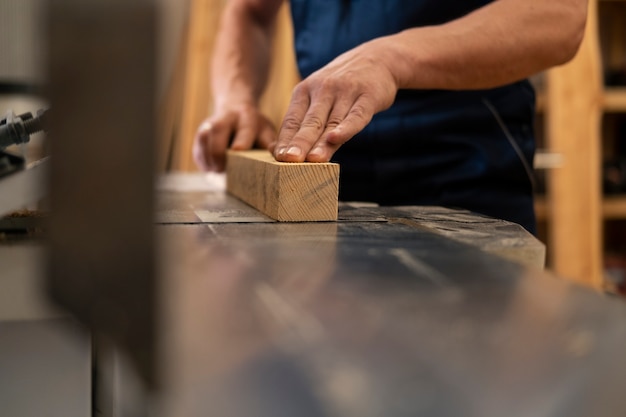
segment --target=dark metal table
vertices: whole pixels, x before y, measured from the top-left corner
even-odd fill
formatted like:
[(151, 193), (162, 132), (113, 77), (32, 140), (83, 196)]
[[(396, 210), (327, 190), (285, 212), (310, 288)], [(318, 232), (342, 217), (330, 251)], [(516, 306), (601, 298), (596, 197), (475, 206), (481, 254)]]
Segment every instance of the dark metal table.
[(162, 416), (453, 416), (617, 416), (626, 414), (626, 399), (621, 388), (626, 381), (626, 307), (623, 302), (571, 284), (529, 266), (485, 252), (526, 253), (523, 259), (541, 263), (543, 246), (515, 225), (467, 213), (435, 208), (342, 205), (337, 223), (275, 223), (221, 192), (162, 191), (158, 213), (163, 304), (162, 353), (165, 382), (159, 403)]

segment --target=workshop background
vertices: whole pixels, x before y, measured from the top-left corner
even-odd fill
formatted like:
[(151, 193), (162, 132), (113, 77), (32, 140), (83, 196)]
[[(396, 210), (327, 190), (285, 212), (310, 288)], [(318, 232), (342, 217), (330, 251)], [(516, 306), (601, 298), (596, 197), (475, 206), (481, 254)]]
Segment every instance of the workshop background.
[[(567, 65), (533, 77), (538, 93), (537, 130), (539, 152), (535, 162), (537, 170), (537, 209), (541, 240), (547, 243), (548, 267), (560, 275), (599, 289), (626, 292), (626, 1), (591, 0), (585, 40), (576, 59)], [(159, 151), (158, 168), (162, 171), (195, 171), (190, 150), (194, 134), (201, 120), (210, 113), (209, 63), (219, 15), (225, 0), (159, 0), (161, 30), (159, 68)], [(45, 101), (40, 91), (45, 54), (42, 45), (40, 22), (43, 0), (3, 0), (0, 4), (0, 112), (12, 109), (18, 113), (44, 107)], [(281, 10), (275, 38), (270, 84), (262, 100), (262, 108), (277, 125), (287, 106), (291, 89), (299, 81), (293, 55), (288, 4)], [(35, 158), (43, 152), (40, 141), (35, 138), (27, 151)]]
[[(538, 155), (535, 162), (537, 173), (537, 210), (541, 240), (547, 244), (548, 267), (560, 275), (594, 287), (624, 292), (626, 285), (626, 1), (591, 0), (585, 39), (577, 57), (567, 65), (534, 77), (538, 95), (537, 117)], [(161, 149), (165, 150), (158, 165), (165, 170), (195, 170), (189, 151), (197, 125), (212, 111), (207, 71), (222, 0), (191, 0), (188, 4), (189, 18), (182, 24), (178, 50), (170, 45), (172, 67), (162, 105)], [(262, 100), (262, 108), (278, 124), (287, 106), (291, 89), (298, 79), (293, 56), (289, 12), (286, 4), (281, 11), (275, 37), (270, 84)]]

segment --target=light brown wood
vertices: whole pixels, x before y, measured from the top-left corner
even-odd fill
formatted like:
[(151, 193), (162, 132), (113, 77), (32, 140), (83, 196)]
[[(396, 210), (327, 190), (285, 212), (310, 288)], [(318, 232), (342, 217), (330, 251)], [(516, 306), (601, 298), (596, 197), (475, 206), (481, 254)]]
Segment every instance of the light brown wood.
[(547, 120), (547, 133), (550, 151), (563, 154), (563, 167), (551, 171), (548, 179), (549, 195), (548, 213), (550, 220), (549, 245), (551, 249), (552, 266), (557, 274), (599, 289), (603, 287), (602, 260), (602, 223), (600, 177), (600, 128), (602, 97), (602, 76), (597, 24), (597, 3), (593, 0), (589, 5), (589, 13), (585, 37), (577, 57), (567, 65), (548, 71), (548, 91), (546, 104)]
[(336, 221), (338, 209), (338, 191), (339, 165), (334, 163), (289, 163), (277, 162), (267, 150), (252, 150), (250, 151), (229, 151), (227, 155), (227, 191), (273, 219), (280, 221), (298, 222), (307, 221)]
[(613, 87), (606, 89), (603, 95), (603, 107), (605, 111), (610, 112), (626, 112), (626, 87)]
[(209, 97), (210, 92), (209, 73), (209, 65), (219, 19), (219, 12), (222, 6), (222, 0), (191, 0), (188, 25), (187, 41), (184, 64), (184, 84), (182, 88), (183, 97), (181, 105), (181, 114), (176, 141), (172, 154), (172, 169), (186, 171), (193, 170), (195, 166), (193, 162), (191, 151), (194, 136), (201, 122), (209, 113)]
[[(605, 197), (602, 202), (602, 215), (604, 219), (612, 219), (616, 220), (621, 219), (626, 219), (626, 197), (618, 196), (611, 196), (609, 197)], [(535, 212), (538, 220), (549, 220), (549, 214), (548, 205), (544, 197), (535, 197)]]

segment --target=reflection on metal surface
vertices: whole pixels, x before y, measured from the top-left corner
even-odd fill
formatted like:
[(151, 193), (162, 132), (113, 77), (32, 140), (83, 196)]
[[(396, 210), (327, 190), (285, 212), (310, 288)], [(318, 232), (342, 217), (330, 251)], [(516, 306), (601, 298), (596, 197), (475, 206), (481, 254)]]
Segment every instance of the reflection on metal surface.
[[(302, 223), (298, 224), (219, 224), (192, 229), (169, 226), (161, 230), (162, 252), (168, 256), (165, 264), (164, 303), (169, 325), (164, 337), (165, 349), (176, 360), (165, 360), (167, 379), (173, 399), (169, 405), (175, 409), (167, 415), (178, 415), (190, 402), (205, 401), (208, 396), (203, 381), (210, 374), (225, 375), (249, 360), (263, 353), (274, 344), (286, 348), (314, 336), (320, 330), (313, 319), (300, 306), (322, 289), (334, 271), (337, 223)], [(309, 262), (301, 262), (318, 256), (320, 261), (314, 269)], [(299, 236), (304, 242), (294, 244), (293, 236)], [(290, 328), (291, 332), (283, 333), (283, 328)], [(206, 358), (200, 364), (198, 357)], [(278, 262), (267, 262), (273, 258)]]
[(428, 218), (429, 211), (367, 207), (358, 220), (324, 224), (226, 223), (164, 226), (161, 230), (168, 310), (166, 365), (170, 373), (164, 416), (414, 416), (587, 416), (626, 411), (626, 399), (600, 382), (607, 377), (618, 387), (626, 374), (626, 366), (619, 360), (626, 345), (626, 306), (612, 300), (450, 239), (413, 223), (397, 221), (402, 210), (406, 219)]
[(401, 263), (411, 270), (414, 274), (422, 276), (428, 279), (435, 284), (441, 286), (445, 286), (448, 281), (446, 277), (422, 261), (412, 257), (410, 253), (404, 249), (400, 248), (389, 249), (389, 253), (396, 257)]

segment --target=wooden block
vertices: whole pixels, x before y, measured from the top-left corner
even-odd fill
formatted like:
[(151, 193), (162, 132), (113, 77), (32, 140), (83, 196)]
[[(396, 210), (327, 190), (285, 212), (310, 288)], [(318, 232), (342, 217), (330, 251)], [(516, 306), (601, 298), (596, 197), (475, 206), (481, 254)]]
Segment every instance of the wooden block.
[(279, 221), (336, 221), (338, 210), (338, 191), (339, 165), (334, 163), (291, 163), (277, 162), (267, 150), (251, 150), (249, 151), (229, 151), (227, 155), (227, 191), (270, 217)]

